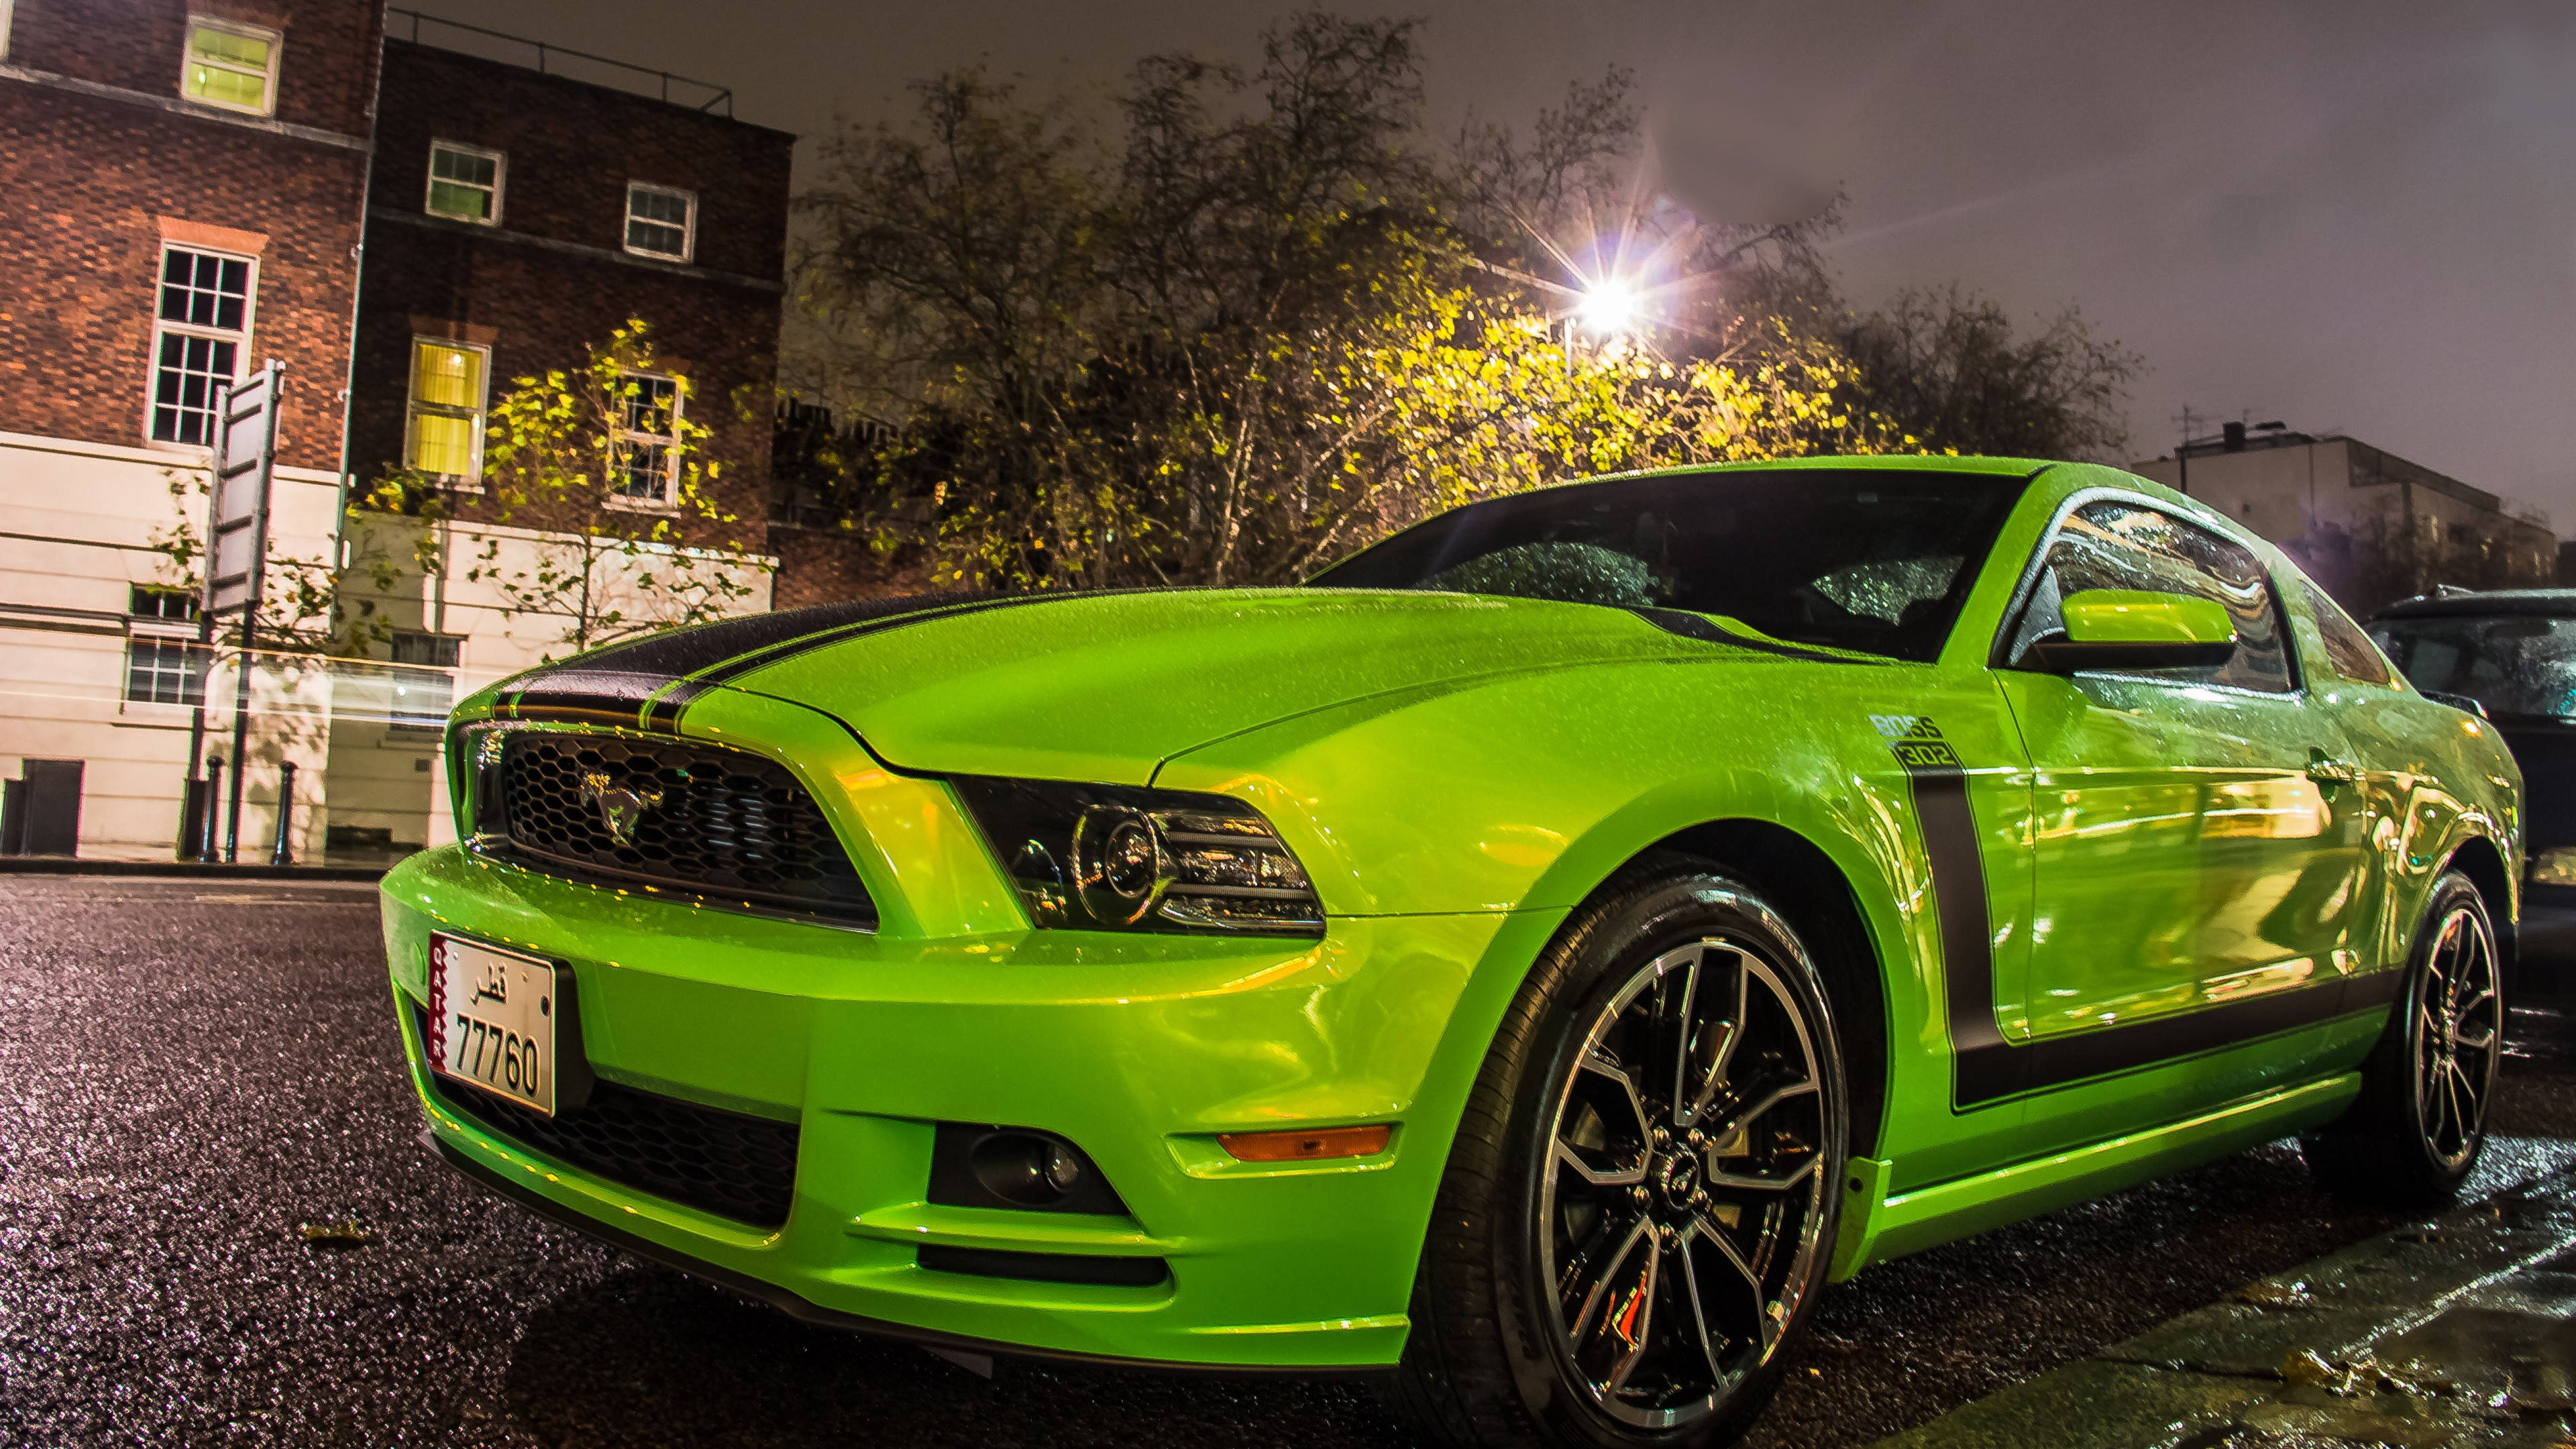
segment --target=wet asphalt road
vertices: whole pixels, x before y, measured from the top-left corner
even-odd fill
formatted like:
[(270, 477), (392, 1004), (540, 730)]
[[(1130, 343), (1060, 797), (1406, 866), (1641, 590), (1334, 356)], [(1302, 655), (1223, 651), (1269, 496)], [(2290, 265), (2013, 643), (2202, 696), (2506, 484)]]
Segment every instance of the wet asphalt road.
[[(1202, 1378), (1004, 1363), (990, 1383), (911, 1349), (806, 1327), (492, 1202), (428, 1158), (401, 1074), (370, 887), (0, 875), (0, 1437), (0, 1445), (489, 1445), (1400, 1444), (1366, 1387), (1352, 1382)], [(2394, 1224), (2394, 1217), (2339, 1207), (2312, 1191), (2293, 1151), (2270, 1148), (1868, 1272), (1829, 1295), (1788, 1385), (1750, 1444), (1782, 1447), (1863, 1444)], [(2498, 1130), (2531, 1137), (2576, 1138), (2576, 1060), (2551, 1050), (2514, 1061)], [(374, 1237), (364, 1247), (308, 1247), (298, 1223), (357, 1219)], [(2481, 1186), (2500, 1186), (2547, 1149), (2491, 1155)], [(2554, 1014), (2517, 1023), (2535, 1040), (2562, 1036)]]

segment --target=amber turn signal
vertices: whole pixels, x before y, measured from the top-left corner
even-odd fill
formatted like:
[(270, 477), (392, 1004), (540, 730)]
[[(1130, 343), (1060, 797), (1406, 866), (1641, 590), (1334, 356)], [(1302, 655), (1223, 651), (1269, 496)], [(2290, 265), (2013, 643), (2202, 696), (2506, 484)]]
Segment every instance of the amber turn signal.
[(1372, 1156), (1385, 1150), (1391, 1135), (1391, 1125), (1381, 1125), (1302, 1131), (1275, 1131), (1219, 1134), (1218, 1141), (1233, 1158), (1248, 1162), (1301, 1161)]

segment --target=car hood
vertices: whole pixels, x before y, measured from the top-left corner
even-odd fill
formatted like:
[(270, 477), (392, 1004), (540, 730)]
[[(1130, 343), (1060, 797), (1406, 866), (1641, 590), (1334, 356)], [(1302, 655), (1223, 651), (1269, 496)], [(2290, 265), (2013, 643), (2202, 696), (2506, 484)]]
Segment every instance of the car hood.
[(1447, 593), (1296, 589), (1116, 592), (1011, 598), (890, 601), (781, 614), (688, 630), (593, 654), (504, 683), (495, 694), (496, 714), (535, 717), (606, 700), (601, 714), (668, 728), (707, 689), (743, 690), (805, 705), (841, 719), (885, 762), (902, 769), (1143, 783), (1172, 755), (1294, 715), (1385, 693), (1430, 689), (1521, 670), (1731, 652), (1622, 609)]

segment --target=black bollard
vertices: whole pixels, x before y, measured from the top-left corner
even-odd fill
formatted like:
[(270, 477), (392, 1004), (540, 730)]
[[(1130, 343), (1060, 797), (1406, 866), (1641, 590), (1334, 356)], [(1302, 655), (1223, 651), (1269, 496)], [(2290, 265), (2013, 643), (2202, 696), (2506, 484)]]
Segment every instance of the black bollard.
[(276, 831), (270, 864), (280, 866), (292, 864), (290, 833), (294, 800), (293, 791), (296, 765), (290, 761), (281, 763), (279, 792), (277, 802)]
[(200, 862), (210, 863), (216, 860), (217, 833), (220, 816), (221, 780), (224, 764), (221, 755), (210, 755), (206, 761), (205, 806), (201, 816), (197, 858)]

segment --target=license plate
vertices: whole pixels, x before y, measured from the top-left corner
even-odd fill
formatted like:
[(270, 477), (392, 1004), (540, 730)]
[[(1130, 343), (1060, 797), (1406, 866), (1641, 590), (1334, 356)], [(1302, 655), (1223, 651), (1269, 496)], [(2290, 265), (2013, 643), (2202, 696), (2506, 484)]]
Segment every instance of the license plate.
[(555, 966), (547, 961), (436, 933), (430, 940), (427, 1055), (436, 1071), (551, 1116), (555, 1108)]

